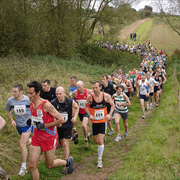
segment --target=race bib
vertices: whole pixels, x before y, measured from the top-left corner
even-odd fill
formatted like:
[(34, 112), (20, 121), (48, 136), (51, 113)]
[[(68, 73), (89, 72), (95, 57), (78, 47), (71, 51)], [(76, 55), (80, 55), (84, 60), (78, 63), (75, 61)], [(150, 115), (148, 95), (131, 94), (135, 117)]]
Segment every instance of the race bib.
[(69, 121), (68, 120), (68, 113), (64, 112), (62, 113), (60, 113), (64, 119), (65, 122)]
[(100, 120), (104, 119), (104, 110), (95, 110), (94, 114), (95, 120)]
[(70, 95), (71, 97), (72, 93), (70, 90)]
[(37, 129), (36, 125), (35, 125), (34, 121), (43, 123), (43, 121), (42, 117), (38, 117), (32, 116), (31, 118), (33, 126), (33, 127)]
[(78, 100), (78, 104), (79, 108), (84, 109), (85, 104), (86, 100)]
[(14, 111), (15, 115), (21, 115), (19, 116), (24, 115), (26, 114), (26, 105), (14, 105)]

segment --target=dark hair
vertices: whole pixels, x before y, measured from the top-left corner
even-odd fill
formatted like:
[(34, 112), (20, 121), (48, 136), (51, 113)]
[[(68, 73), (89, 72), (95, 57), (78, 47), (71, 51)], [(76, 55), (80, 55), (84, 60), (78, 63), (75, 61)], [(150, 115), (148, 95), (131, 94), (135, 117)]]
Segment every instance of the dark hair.
[(111, 73), (111, 77), (116, 75), (112, 74)]
[(49, 79), (45, 79), (41, 82), (43, 83), (47, 83), (48, 85), (51, 84)]
[(19, 91), (23, 91), (23, 86), (21, 84), (17, 84), (12, 87), (18, 88)]
[(119, 84), (117, 85), (116, 86), (116, 90), (119, 90), (117, 89), (121, 88), (123, 92), (124, 90), (124, 86)]
[(106, 77), (106, 81), (108, 78), (108, 76), (106, 75), (102, 75), (102, 78)]
[(42, 87), (40, 83), (36, 81), (33, 81), (29, 83), (28, 82), (27, 87), (32, 88), (33, 86), (35, 93), (36, 91), (36, 95), (39, 91), (40, 93), (42, 89)]
[(97, 83), (98, 83), (100, 88), (102, 85), (99, 81), (95, 81), (94, 80), (93, 85)]
[(77, 80), (76, 76), (72, 76), (71, 79), (75, 78), (73, 79)]

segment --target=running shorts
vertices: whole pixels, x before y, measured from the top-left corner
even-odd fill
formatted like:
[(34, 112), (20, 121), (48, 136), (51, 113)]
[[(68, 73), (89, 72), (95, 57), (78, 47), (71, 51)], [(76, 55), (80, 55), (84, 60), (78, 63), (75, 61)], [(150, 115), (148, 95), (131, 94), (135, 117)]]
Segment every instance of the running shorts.
[(51, 140), (43, 141), (36, 141), (35, 137), (34, 139), (33, 137), (32, 140), (31, 145), (36, 146), (40, 146), (42, 150), (42, 151), (47, 152), (45, 151), (49, 151), (54, 148), (57, 144), (57, 138), (55, 135)]
[(123, 120), (127, 120), (128, 118), (128, 112), (122, 113), (116, 110), (113, 112), (119, 114), (122, 118)]
[(32, 125), (30, 126), (28, 125), (24, 127), (20, 127), (16, 126), (16, 128), (18, 132), (19, 135), (22, 135), (22, 133), (26, 133), (31, 131), (32, 133), (33, 131), (33, 126)]
[(90, 118), (88, 117), (90, 116), (86, 113), (82, 114), (80, 113), (78, 114), (81, 122), (82, 122), (84, 117)]
[(149, 101), (149, 95), (147, 98), (146, 95), (143, 95), (139, 94), (139, 99), (144, 99), (144, 101)]
[(67, 139), (71, 139), (72, 133), (72, 128), (74, 127), (65, 128), (57, 127), (58, 134), (59, 138), (59, 140), (64, 138)]
[(107, 126), (107, 122), (103, 122), (105, 123), (92, 123), (92, 132), (93, 136), (100, 134), (105, 134), (106, 132)]

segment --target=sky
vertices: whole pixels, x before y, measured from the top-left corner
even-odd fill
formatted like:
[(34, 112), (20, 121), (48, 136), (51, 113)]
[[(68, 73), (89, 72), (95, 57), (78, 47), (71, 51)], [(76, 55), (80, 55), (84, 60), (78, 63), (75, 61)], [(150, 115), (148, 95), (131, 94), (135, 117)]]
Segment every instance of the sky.
[[(153, 8), (153, 12), (160, 12), (161, 7), (160, 9), (159, 4), (159, 0), (139, 0), (141, 1), (137, 4), (136, 2), (133, 6), (132, 4), (132, 8), (136, 9), (138, 11), (139, 9), (143, 9), (145, 5), (148, 5), (152, 7)], [(167, 14), (169, 11), (169, 5), (168, 0), (161, 0), (161, 3), (163, 7), (163, 9)], [(180, 0), (176, 0), (178, 1)]]

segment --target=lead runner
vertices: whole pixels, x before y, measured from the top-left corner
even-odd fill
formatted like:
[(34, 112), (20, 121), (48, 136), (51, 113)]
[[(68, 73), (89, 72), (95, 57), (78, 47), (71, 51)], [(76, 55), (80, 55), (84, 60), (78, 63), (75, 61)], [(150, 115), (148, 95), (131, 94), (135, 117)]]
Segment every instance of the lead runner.
[(66, 166), (68, 174), (70, 174), (74, 171), (73, 159), (71, 156), (66, 160), (56, 159), (54, 160), (55, 153), (57, 141), (58, 136), (56, 131), (55, 126), (57, 126), (64, 123), (64, 119), (48, 100), (45, 100), (40, 97), (40, 93), (42, 89), (42, 88), (41, 84), (36, 81), (34, 81), (27, 84), (27, 88), (28, 96), (31, 102), (30, 107), (31, 113), (32, 115), (31, 120), (33, 124), (34, 128), (35, 128), (34, 131), (30, 148), (29, 166), (31, 174), (31, 176), (33, 180), (39, 180), (40, 178), (39, 172), (37, 168), (37, 164), (42, 151), (44, 151), (45, 155), (46, 165), (49, 169), (55, 167)]
[[(89, 116), (92, 124), (92, 128), (93, 140), (97, 145), (98, 143), (98, 155), (97, 168), (101, 168), (103, 167), (102, 162), (102, 157), (104, 149), (104, 139), (107, 125), (107, 121), (110, 120), (115, 107), (114, 103), (110, 95), (101, 91), (102, 86), (100, 82), (99, 81), (95, 81), (93, 84), (93, 93), (89, 95), (88, 95), (84, 108), (87, 113)], [(107, 104), (106, 106), (107, 100), (111, 107), (109, 114), (107, 114)], [(88, 108), (88, 106), (90, 103), (90, 108)]]

